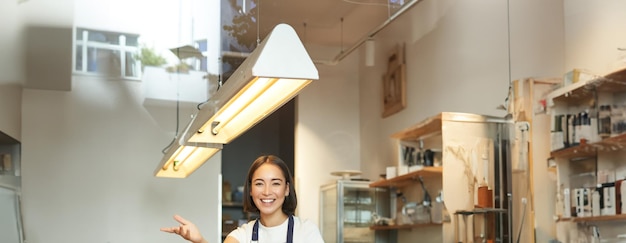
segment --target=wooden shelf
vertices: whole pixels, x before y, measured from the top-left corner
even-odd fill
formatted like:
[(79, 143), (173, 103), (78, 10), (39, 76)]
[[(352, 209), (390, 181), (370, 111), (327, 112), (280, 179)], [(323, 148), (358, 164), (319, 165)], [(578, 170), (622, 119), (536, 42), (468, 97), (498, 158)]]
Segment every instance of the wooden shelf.
[(508, 213), (508, 211), (507, 209), (499, 208), (482, 208), (476, 205), (474, 209), (472, 210), (460, 210), (455, 212), (454, 214), (457, 215), (457, 214), (464, 215), (486, 214), (491, 213)]
[(408, 184), (414, 182), (412, 181), (418, 180), (419, 176), (426, 177), (441, 176), (443, 171), (441, 167), (424, 167), (423, 169), (415, 171), (399, 176), (389, 179), (383, 179), (370, 183), (368, 187), (400, 187)]
[(227, 208), (241, 208), (243, 207), (243, 203), (241, 202), (222, 202), (222, 207)]
[(556, 220), (559, 222), (565, 222), (569, 221), (574, 222), (591, 222), (612, 221), (626, 221), (626, 214), (618, 214), (616, 215), (605, 216), (587, 217), (580, 217), (564, 218), (560, 218)]
[(554, 104), (554, 102), (562, 102), (570, 104), (583, 104), (595, 98), (595, 91), (610, 92), (626, 92), (626, 68), (624, 69), (620, 69), (610, 73), (585, 82), (578, 82), (555, 90), (546, 96), (549, 104)]
[(405, 140), (418, 140), (422, 138), (441, 133), (442, 122), (443, 112), (437, 115), (429, 118), (402, 131), (393, 134), (391, 137), (396, 139)]
[(605, 151), (626, 150), (626, 133), (624, 133), (619, 135), (607, 138), (595, 143), (583, 143), (579, 145), (557, 150), (551, 152), (551, 156), (557, 158), (573, 158), (592, 157), (596, 156), (597, 151)]
[(396, 133), (392, 134), (391, 138), (402, 140), (410, 140), (414, 141), (441, 134), (443, 121), (468, 122), (484, 122), (493, 121), (502, 118), (479, 115), (469, 113), (451, 112), (442, 112), (434, 116), (428, 118), (408, 128)]
[(410, 229), (423, 227), (436, 226), (440, 226), (443, 224), (439, 223), (427, 223), (423, 224), (414, 224), (394, 225), (376, 225), (368, 227), (372, 230), (389, 230), (406, 229)]
[(569, 159), (573, 158), (592, 157), (596, 155), (596, 148), (591, 144), (584, 143), (579, 145), (565, 148), (557, 150), (551, 152), (550, 155), (555, 158), (567, 158)]

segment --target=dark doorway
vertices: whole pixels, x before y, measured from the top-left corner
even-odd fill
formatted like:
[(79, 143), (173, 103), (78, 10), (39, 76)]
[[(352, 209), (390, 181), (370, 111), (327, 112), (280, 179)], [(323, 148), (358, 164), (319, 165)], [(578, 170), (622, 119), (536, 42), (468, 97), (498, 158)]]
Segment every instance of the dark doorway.
[(223, 221), (223, 236), (229, 232), (236, 224), (254, 217), (254, 215), (244, 215), (241, 200), (241, 194), (237, 192), (238, 187), (243, 187), (246, 176), (250, 165), (258, 156), (271, 154), (279, 157), (285, 161), (289, 167), (292, 173), (294, 173), (295, 107), (295, 97), (276, 111), (246, 132), (234, 140), (229, 144), (225, 144), (222, 150), (222, 177), (224, 182), (229, 184), (231, 196), (231, 202), (223, 202), (222, 215)]

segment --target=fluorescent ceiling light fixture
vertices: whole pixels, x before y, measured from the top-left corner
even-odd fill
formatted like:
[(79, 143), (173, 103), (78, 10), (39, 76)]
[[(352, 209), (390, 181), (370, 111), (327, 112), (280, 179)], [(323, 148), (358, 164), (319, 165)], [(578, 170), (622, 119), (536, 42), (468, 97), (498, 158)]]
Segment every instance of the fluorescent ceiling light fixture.
[[(279, 24), (272, 31), (244, 61), (234, 73), (200, 109), (187, 126), (178, 143), (169, 147), (154, 174), (158, 177), (186, 178), (221, 149), (223, 145), (228, 143), (259, 122), (297, 95), (300, 91), (314, 80), (319, 78), (317, 70), (293, 28), (285, 24)], [(183, 49), (172, 49), (184, 54), (190, 53), (189, 58), (198, 54), (185, 46)]]
[(169, 147), (158, 167), (155, 172), (155, 176), (160, 177), (181, 178), (185, 178), (188, 176), (203, 164), (222, 148), (222, 144), (191, 143), (185, 145), (175, 144)]
[(200, 109), (183, 135), (182, 140), (189, 142), (227, 144), (279, 108), (294, 97), (305, 87), (314, 80), (319, 78), (317, 69), (304, 47), (293, 28), (286, 24), (279, 24), (272, 31), (259, 45), (210, 99)]

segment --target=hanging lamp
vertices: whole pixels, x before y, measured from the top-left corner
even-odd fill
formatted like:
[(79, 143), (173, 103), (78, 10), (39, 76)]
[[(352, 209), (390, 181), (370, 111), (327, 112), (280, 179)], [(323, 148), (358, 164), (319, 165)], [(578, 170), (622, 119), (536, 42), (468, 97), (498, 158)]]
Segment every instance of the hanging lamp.
[(294, 97), (305, 87), (319, 78), (317, 69), (293, 28), (286, 24), (278, 24), (234, 72), (231, 76), (207, 102), (202, 106), (188, 125), (181, 137), (179, 143), (172, 146), (168, 149), (154, 175), (160, 177), (172, 177), (183, 178), (189, 175), (221, 149), (223, 144), (227, 144), (272, 113)]
[(269, 115), (297, 95), (300, 91), (314, 80), (318, 79), (318, 71), (293, 28), (286, 24), (279, 24), (272, 31), (259, 45), (222, 86), (214, 96), (210, 98), (206, 104), (201, 107), (183, 138), (188, 142), (227, 144)]

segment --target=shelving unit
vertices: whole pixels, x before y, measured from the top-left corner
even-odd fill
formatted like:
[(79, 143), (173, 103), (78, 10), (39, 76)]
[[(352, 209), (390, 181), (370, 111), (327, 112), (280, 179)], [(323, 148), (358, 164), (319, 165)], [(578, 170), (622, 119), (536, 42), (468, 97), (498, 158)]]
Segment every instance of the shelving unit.
[(618, 221), (626, 221), (626, 214), (618, 214), (616, 215), (604, 216), (588, 217), (584, 217), (564, 218), (559, 218), (558, 217), (557, 222), (600, 222), (605, 221), (603, 222)]
[[(582, 140), (577, 145), (551, 151), (550, 155), (556, 163), (557, 186), (560, 190), (558, 195), (564, 200), (561, 204), (565, 205), (565, 200), (570, 200), (572, 208), (576, 207), (574, 188), (589, 188), (596, 191), (596, 186), (599, 182), (598, 171), (608, 171), (613, 174), (613, 180), (621, 179), (626, 172), (621, 175), (616, 171), (621, 168), (626, 168), (626, 163), (621, 159), (626, 153), (626, 132), (618, 135), (613, 134), (609, 137), (595, 141)], [(554, 90), (546, 96), (550, 112), (553, 117), (565, 114), (574, 114), (584, 110), (599, 111), (599, 105), (626, 105), (626, 69), (620, 69), (584, 82), (579, 82)], [(557, 215), (557, 223), (564, 223), (563, 226), (557, 228), (563, 229), (563, 233), (557, 233), (557, 235), (568, 235), (568, 231), (580, 229), (575, 225), (599, 222), (626, 222), (626, 215), (617, 213), (616, 215), (606, 215), (602, 212), (603, 216), (565, 217), (561, 214)], [(569, 188), (572, 197), (566, 199), (563, 195), (563, 188)], [(571, 212), (572, 209), (561, 206), (561, 212)], [(611, 227), (610, 224), (602, 224), (602, 227)], [(592, 202), (590, 194), (587, 200)], [(588, 213), (589, 205), (584, 213)]]
[[(392, 187), (399, 188), (407, 186), (416, 183), (417, 179), (421, 176), (427, 180), (434, 177), (441, 177), (443, 171), (442, 167), (425, 167), (420, 170), (414, 171), (403, 175), (388, 179), (382, 179), (375, 182), (369, 184), (370, 187)], [(388, 225), (378, 225), (370, 226), (370, 229), (375, 230), (389, 230), (410, 229), (426, 227), (433, 226), (441, 226), (441, 223), (434, 223), (430, 222), (432, 223), (418, 224)]]
[(425, 167), (420, 170), (414, 171), (403, 175), (388, 179), (382, 179), (375, 182), (369, 184), (370, 187), (403, 187), (413, 183), (421, 176), (425, 178), (436, 177), (441, 177), (443, 171), (443, 167)]
[(566, 158), (568, 159), (584, 157), (595, 157), (598, 151), (610, 151), (621, 150), (626, 148), (626, 132), (615, 136), (607, 138), (597, 142), (591, 143), (584, 142), (579, 145), (573, 146), (558, 150), (552, 151), (551, 154), (552, 157)]
[(370, 229), (375, 230), (390, 230), (407, 229), (411, 229), (424, 227), (435, 226), (439, 226), (439, 227), (443, 224), (439, 223), (429, 223), (425, 224), (414, 224), (394, 225), (380, 225), (370, 226)]
[(565, 103), (571, 105), (579, 105), (589, 101), (590, 99), (594, 99), (598, 91), (599, 92), (612, 92), (610, 93), (626, 92), (626, 69), (621, 69), (585, 82), (579, 82), (566, 86), (564, 86), (549, 93), (546, 97), (549, 107), (557, 103)]
[[(511, 123), (502, 118), (465, 113), (449, 112), (443, 112), (427, 118), (418, 123), (391, 135), (391, 138), (397, 141), (397, 155), (398, 167), (407, 165), (404, 157), (403, 147), (420, 146), (414, 151), (423, 151), (430, 150), (435, 152), (433, 164), (438, 166), (414, 165), (408, 164), (410, 172), (387, 179), (383, 179), (370, 183), (370, 187), (390, 188), (401, 191), (406, 198), (408, 202), (419, 202), (423, 200), (424, 192), (420, 185), (419, 178), (423, 179), (427, 191), (433, 201), (438, 193), (442, 192), (445, 206), (453, 222), (452, 214), (457, 211), (474, 210), (474, 199), (478, 184), (473, 183), (479, 178), (488, 182), (496, 195), (494, 205), (499, 210), (508, 210), (501, 207), (507, 207), (508, 203), (504, 200), (510, 187), (507, 183), (502, 184), (510, 174), (510, 168), (506, 168), (507, 155), (498, 150), (508, 146), (504, 140), (510, 137)], [(400, 239), (413, 239), (418, 234), (421, 240), (425, 242), (453, 242), (455, 235), (454, 222), (435, 223), (403, 224), (380, 226), (369, 226), (372, 231), (395, 231)], [(510, 242), (506, 237), (509, 223), (507, 213), (497, 219), (498, 224), (497, 229), (499, 242)], [(470, 159), (472, 151), (482, 151), (483, 158), (480, 166)], [(392, 218), (396, 218), (403, 203), (392, 202)], [(481, 168), (481, 172), (471, 172), (472, 168)]]

